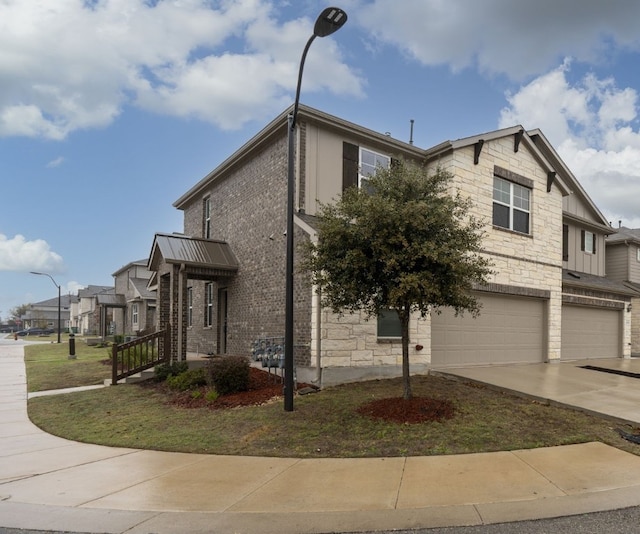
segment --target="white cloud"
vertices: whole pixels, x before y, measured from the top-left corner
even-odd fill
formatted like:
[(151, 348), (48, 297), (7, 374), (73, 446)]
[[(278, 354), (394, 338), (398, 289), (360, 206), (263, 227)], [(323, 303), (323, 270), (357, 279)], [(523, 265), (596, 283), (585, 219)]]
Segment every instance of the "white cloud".
[[(203, 119), (225, 128), (239, 128), (247, 120), (271, 115), (290, 102), (300, 53), (312, 27), (312, 20), (302, 19), (282, 24), (273, 17), (273, 2), (262, 0), (240, 0), (211, 3), (207, 0), (168, 0), (157, 2), (142, 0), (102, 0), (98, 2), (33, 0), (3, 0), (0, 4), (0, 72), (3, 82), (0, 92), (0, 136), (21, 136), (63, 139), (74, 130), (107, 126), (118, 116), (125, 105), (133, 104), (158, 113)], [(362, 94), (362, 80), (344, 64), (336, 44), (326, 39), (321, 62), (332, 70), (333, 77), (320, 75), (319, 58), (310, 53), (305, 91), (326, 90), (341, 94), (358, 95)]]
[(548, 0), (525, 2), (497, 0), (402, 0), (376, 0), (362, 3), (357, 9), (358, 22), (373, 38), (400, 48), (411, 58), (425, 65), (449, 65), (454, 71), (476, 66), (482, 71), (490, 73), (503, 73), (515, 79), (544, 72), (566, 55), (582, 61), (589, 62), (599, 61), (610, 52), (613, 44), (630, 49), (640, 49), (636, 22), (640, 17), (640, 4), (635, 0), (586, 0), (579, 2)]
[(638, 104), (637, 90), (630, 88), (618, 88), (613, 79), (598, 79), (591, 73), (572, 86), (566, 78), (569, 67), (566, 63), (559, 68), (534, 80), (507, 97), (509, 106), (502, 111), (498, 126), (503, 127), (521, 124), (527, 129), (540, 128), (553, 145), (592, 199), (615, 227), (620, 219), (624, 226), (640, 227), (640, 210), (637, 200), (640, 196), (640, 133), (637, 128)]
[(36, 271), (52, 273), (57, 273), (61, 272), (64, 266), (62, 257), (55, 252), (51, 251), (50, 247), (46, 241), (38, 239), (31, 241), (27, 241), (24, 236), (19, 234), (10, 239), (6, 236), (0, 233), (0, 271), (10, 271), (23, 272)]
[(60, 156), (47, 163), (46, 166), (48, 168), (55, 168), (61, 165), (64, 161), (64, 157)]
[(78, 282), (74, 281), (70, 281), (63, 285), (61, 290), (63, 294), (77, 295), (78, 291), (87, 287), (87, 286)]

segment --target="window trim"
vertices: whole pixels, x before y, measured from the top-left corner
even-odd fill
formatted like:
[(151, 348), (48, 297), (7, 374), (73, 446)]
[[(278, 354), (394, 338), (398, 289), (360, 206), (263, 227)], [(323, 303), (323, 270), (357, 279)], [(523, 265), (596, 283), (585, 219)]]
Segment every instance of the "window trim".
[(188, 286), (187, 291), (187, 327), (193, 327), (193, 288)]
[(139, 312), (138, 303), (132, 303), (131, 308), (131, 318), (132, 326), (137, 326), (139, 323)]
[(638, 248), (637, 246), (636, 253), (636, 259), (639, 263), (640, 261), (640, 245)]

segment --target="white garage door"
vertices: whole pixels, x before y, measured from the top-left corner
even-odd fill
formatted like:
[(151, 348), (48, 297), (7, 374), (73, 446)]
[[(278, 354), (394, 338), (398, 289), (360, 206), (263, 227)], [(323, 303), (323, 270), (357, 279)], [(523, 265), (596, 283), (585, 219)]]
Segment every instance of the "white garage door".
[(539, 299), (482, 294), (479, 299), (482, 304), (481, 315), (474, 320), (468, 312), (462, 317), (455, 317), (454, 312), (448, 309), (437, 315), (432, 315), (432, 364), (441, 366), (527, 362), (541, 362), (544, 358), (545, 301)]
[(621, 338), (621, 330), (622, 311), (613, 309), (594, 308), (579, 306), (563, 305), (562, 314), (562, 333), (561, 356), (564, 360), (579, 359), (613, 358), (621, 356), (622, 347)]

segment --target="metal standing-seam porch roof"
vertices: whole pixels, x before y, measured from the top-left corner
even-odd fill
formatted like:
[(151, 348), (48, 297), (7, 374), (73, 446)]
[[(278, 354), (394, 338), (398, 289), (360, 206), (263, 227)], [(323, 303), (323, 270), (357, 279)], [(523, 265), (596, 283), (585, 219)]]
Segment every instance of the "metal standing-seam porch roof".
[(148, 268), (152, 271), (158, 271), (159, 265), (163, 262), (171, 264), (183, 264), (191, 269), (201, 270), (205, 273), (221, 275), (231, 275), (237, 272), (239, 265), (228, 243), (221, 241), (198, 238), (174, 234), (156, 234), (149, 259)]

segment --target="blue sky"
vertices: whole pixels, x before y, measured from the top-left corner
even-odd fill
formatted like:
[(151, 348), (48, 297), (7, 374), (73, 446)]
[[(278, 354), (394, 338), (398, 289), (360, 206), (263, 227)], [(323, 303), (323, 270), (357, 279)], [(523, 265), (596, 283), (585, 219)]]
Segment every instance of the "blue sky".
[[(89, 284), (112, 285), (112, 273), (129, 262), (148, 257), (155, 232), (182, 231), (182, 215), (171, 204), (292, 102), (300, 57), (318, 14), (330, 4), (315, 1), (241, 0), (0, 0), (0, 317), (6, 318), (13, 307), (54, 297), (58, 292), (49, 279), (32, 275), (30, 271), (48, 272), (67, 294)], [(534, 3), (499, 0), (344, 0), (334, 3), (348, 12), (348, 22), (337, 34), (313, 42), (305, 68), (300, 102), (408, 142), (411, 118), (414, 122), (414, 143), (421, 148), (515, 124), (542, 130), (612, 225), (640, 227), (640, 124), (638, 118), (640, 82), (640, 3), (635, 0), (540, 0)]]

